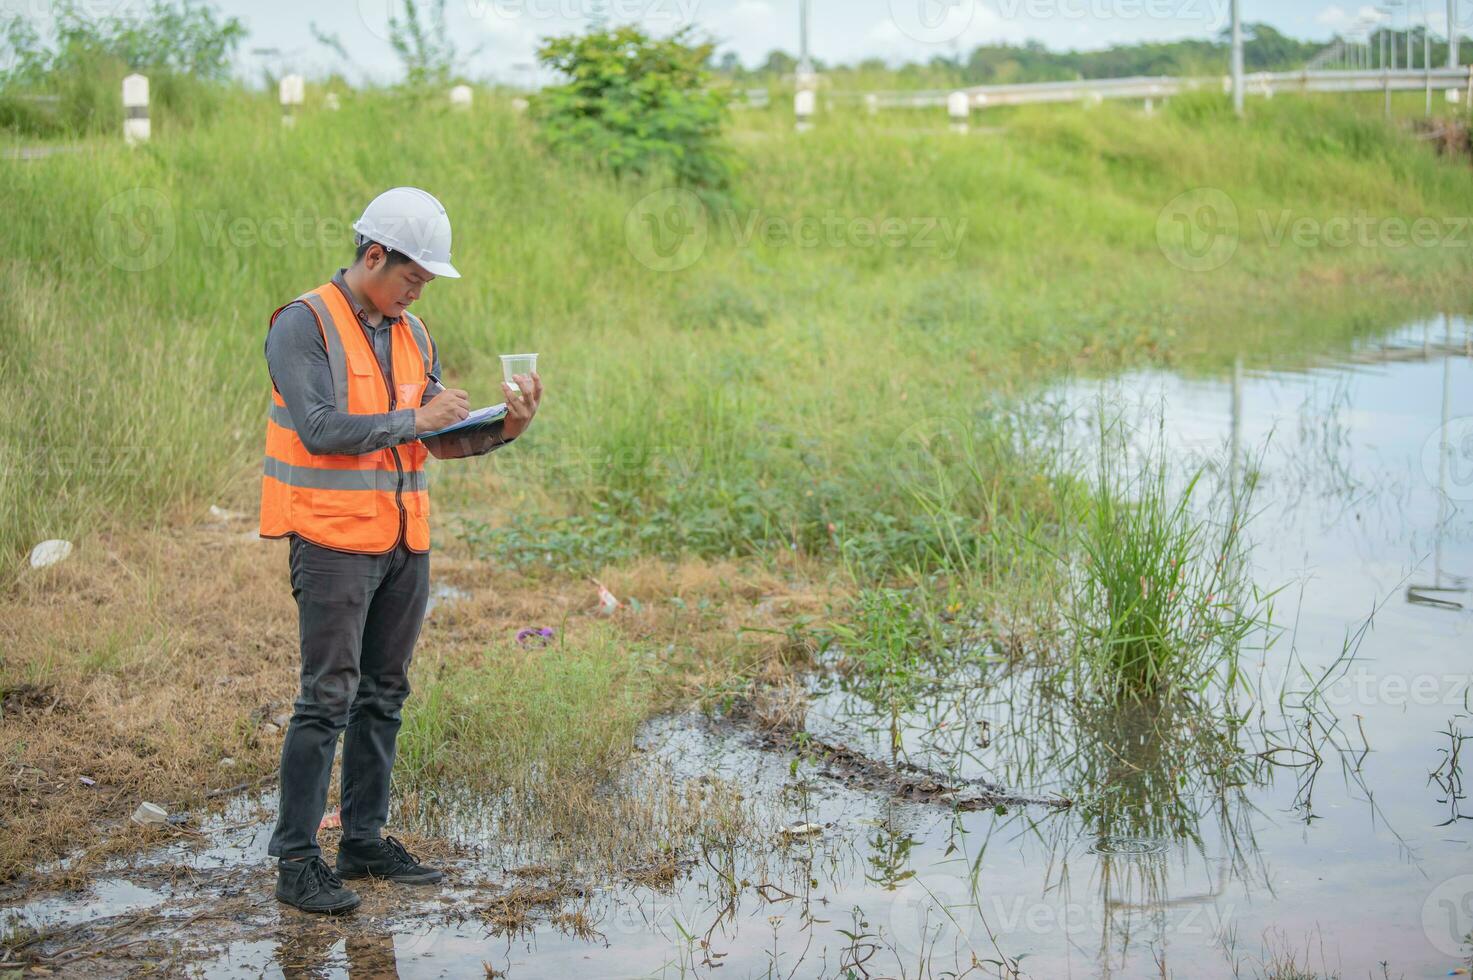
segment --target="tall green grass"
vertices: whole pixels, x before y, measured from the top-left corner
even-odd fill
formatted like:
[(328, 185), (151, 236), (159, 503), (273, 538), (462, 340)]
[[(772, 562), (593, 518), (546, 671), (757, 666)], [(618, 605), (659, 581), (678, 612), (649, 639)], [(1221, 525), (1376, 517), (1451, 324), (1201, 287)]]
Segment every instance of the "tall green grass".
[[(98, 527), (166, 528), (217, 501), (252, 509), (269, 391), (262, 346), (268, 314), (351, 259), (350, 223), (375, 192), (397, 183), (423, 184), (448, 205), (462, 280), (432, 284), (418, 305), (439, 345), (449, 381), (495, 401), (501, 351), (539, 350), (548, 394), (529, 437), (492, 458), (434, 469), (439, 540), (468, 516), (472, 538), (516, 519), (602, 512), (634, 551), (854, 553), (875, 574), (957, 557), (916, 502), (914, 476), (891, 464), (919, 422), (960, 417), (983, 445), (1007, 442), (982, 406), (1006, 402), (1052, 371), (1139, 363), (1220, 364), (1243, 352), (1251, 362), (1344, 343), (1417, 314), (1467, 303), (1468, 250), (1272, 247), (1250, 219), (1233, 262), (1204, 274), (1168, 263), (1155, 239), (1162, 207), (1189, 187), (1221, 188), (1246, 216), (1282, 210), (1322, 218), (1354, 210), (1407, 218), (1473, 214), (1468, 171), (1380, 122), (1370, 101), (1280, 99), (1257, 106), (1247, 126), (1187, 99), (1149, 120), (1128, 106), (1049, 107), (985, 117), (1002, 131), (953, 136), (938, 115), (834, 113), (799, 138), (785, 109), (740, 114), (730, 137), (744, 166), (730, 197), (710, 201), (705, 249), (688, 269), (662, 272), (638, 260), (639, 202), (661, 182), (618, 183), (545, 156), (522, 116), (486, 97), (467, 115), (391, 92), (355, 93), (338, 113), (310, 109), (288, 130), (268, 98), (235, 95), (208, 121), (134, 149), (96, 144), (38, 161), (0, 161), (0, 187), (10, 205), (0, 275), (12, 312), (0, 329), (0, 375), (16, 397), (0, 428), (0, 551), (9, 567), (40, 537), (84, 538)], [(962, 521), (1025, 510), (1040, 498), (1020, 456), (994, 452), (986, 485), (954, 501)], [(841, 240), (809, 247), (743, 233), (751, 219), (838, 221)], [(853, 229), (891, 218), (911, 234), (896, 247), (872, 243)], [(957, 231), (953, 249), (913, 238), (944, 219)], [(972, 476), (954, 460), (954, 485)]]
[(1268, 626), (1270, 597), (1259, 594), (1247, 573), (1242, 552), (1243, 529), (1250, 516), (1251, 494), (1230, 486), (1207, 502), (1206, 468), (1197, 468), (1177, 480), (1162, 431), (1143, 447), (1136, 447), (1122, 422), (1102, 410), (1098, 421), (1097, 474), (1079, 525), (1064, 533), (1070, 557), (1080, 564), (1063, 607), (1072, 633), (1070, 668), (1075, 674), (1075, 688), (1111, 701), (1168, 699), (1236, 688), (1242, 683), (1236, 665), (1246, 638)]

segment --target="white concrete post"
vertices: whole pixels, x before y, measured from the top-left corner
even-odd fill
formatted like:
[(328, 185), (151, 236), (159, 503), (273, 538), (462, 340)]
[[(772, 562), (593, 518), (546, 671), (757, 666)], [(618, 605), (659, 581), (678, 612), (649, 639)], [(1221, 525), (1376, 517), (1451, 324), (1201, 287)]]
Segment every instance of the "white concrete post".
[(797, 122), (796, 127), (799, 132), (805, 132), (811, 129), (811, 121), (815, 111), (816, 103), (815, 92), (811, 89), (804, 88), (797, 91), (794, 97), (794, 109)]
[(1155, 111), (1154, 100), (1153, 98), (1147, 97), (1144, 101), (1144, 112), (1146, 116), (1153, 116)]
[(450, 88), (449, 98), (453, 107), (464, 110), (471, 107), (473, 99), (473, 91), (469, 85), (461, 84)]
[(122, 98), (125, 114), (123, 133), (125, 142), (130, 145), (149, 140), (151, 135), (151, 125), (149, 115), (149, 85), (147, 77), (137, 73), (126, 76), (122, 81)]
[(333, 92), (330, 92), (325, 95), (324, 100), (325, 107), (329, 110), (336, 111), (340, 109), (341, 103), (339, 95)]
[(303, 104), (305, 91), (305, 81), (302, 75), (292, 74), (281, 78), (279, 82), (279, 100), (281, 104), (283, 113), (282, 119), (283, 125), (290, 126), (294, 125), (295, 119), (295, 107)]
[(869, 115), (877, 115), (879, 110), (879, 100), (877, 95), (873, 93), (869, 93), (865, 95), (864, 101), (866, 109)]
[(970, 111), (970, 103), (967, 94), (961, 91), (954, 91), (948, 95), (947, 105), (952, 131), (958, 133), (967, 133)]

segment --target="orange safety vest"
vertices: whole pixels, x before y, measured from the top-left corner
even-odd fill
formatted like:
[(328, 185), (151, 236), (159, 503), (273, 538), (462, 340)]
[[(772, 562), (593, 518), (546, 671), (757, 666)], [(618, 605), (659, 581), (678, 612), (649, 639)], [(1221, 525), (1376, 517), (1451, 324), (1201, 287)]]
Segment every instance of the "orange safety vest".
[[(428, 494), (424, 466), (428, 452), (420, 440), (361, 454), (312, 454), (297, 434), (284, 400), (273, 384), (271, 409), (267, 424), (259, 534), (267, 538), (281, 538), (293, 533), (328, 549), (379, 555), (393, 550), (401, 538), (415, 552), (429, 551)], [(418, 318), (406, 312), (392, 325), (391, 368), (395, 389), (383, 375), (373, 349), (345, 295), (331, 282), (299, 297), (315, 315), (326, 346), (338, 411), (359, 414), (380, 414), (399, 409), (419, 407), (433, 361), (428, 331)], [(285, 305), (271, 314), (272, 325)]]

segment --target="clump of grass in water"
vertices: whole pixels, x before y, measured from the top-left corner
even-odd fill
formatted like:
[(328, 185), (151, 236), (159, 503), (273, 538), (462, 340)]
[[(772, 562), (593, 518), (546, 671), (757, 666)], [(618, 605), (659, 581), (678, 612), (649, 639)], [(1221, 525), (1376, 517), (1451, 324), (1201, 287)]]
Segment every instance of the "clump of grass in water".
[(1082, 561), (1064, 611), (1075, 638), (1069, 665), (1085, 688), (1115, 700), (1201, 692), (1219, 684), (1230, 689), (1238, 683), (1237, 654), (1247, 635), (1268, 622), (1268, 596), (1260, 596), (1245, 576), (1239, 554), (1241, 533), (1248, 516), (1248, 493), (1233, 488), (1215, 499), (1225, 505), (1225, 513), (1198, 510), (1205, 466), (1190, 473), (1179, 490), (1174, 488), (1163, 431), (1138, 454), (1139, 466), (1132, 471), (1128, 434), (1119, 421), (1109, 422), (1101, 412), (1097, 483), (1073, 542)]

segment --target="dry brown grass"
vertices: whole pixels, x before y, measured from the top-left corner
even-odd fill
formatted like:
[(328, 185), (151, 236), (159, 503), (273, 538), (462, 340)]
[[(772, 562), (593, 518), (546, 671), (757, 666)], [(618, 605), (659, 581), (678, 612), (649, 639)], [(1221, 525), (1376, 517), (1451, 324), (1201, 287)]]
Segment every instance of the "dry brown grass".
[[(223, 801), (232, 787), (269, 781), (277, 766), (281, 736), (260, 723), (289, 705), (294, 697), (298, 664), (295, 608), (290, 595), (285, 544), (252, 541), (248, 519), (223, 525), (175, 528), (160, 534), (104, 534), (82, 541), (73, 557), (49, 569), (23, 574), (0, 601), (0, 883), (13, 881), (48, 861), (81, 850), (65, 870), (47, 875), (49, 886), (80, 884), (108, 856), (124, 854), (179, 831), (136, 827), (127, 818), (140, 799), (194, 812)], [(664, 649), (672, 667), (655, 709), (677, 704), (705, 686), (727, 682), (735, 672), (759, 674), (798, 655), (782, 631), (797, 614), (819, 615), (838, 590), (815, 567), (648, 561), (600, 571), (599, 577), (625, 604), (610, 618), (628, 638)], [(418, 644), (417, 659), (476, 655), (530, 624), (574, 634), (599, 620), (595, 587), (584, 578), (515, 576), (455, 554), (453, 543), (441, 532), (432, 564), (434, 582), (458, 585), (471, 596), (436, 607)]]

